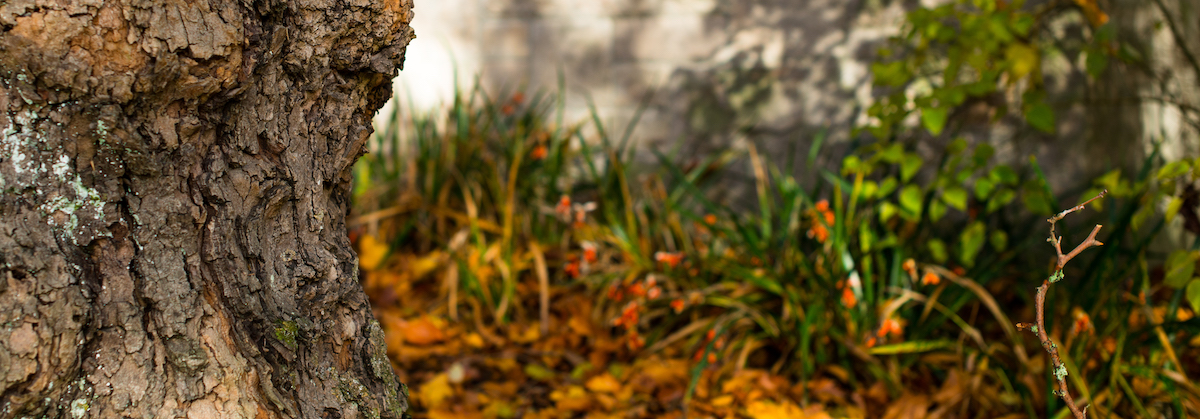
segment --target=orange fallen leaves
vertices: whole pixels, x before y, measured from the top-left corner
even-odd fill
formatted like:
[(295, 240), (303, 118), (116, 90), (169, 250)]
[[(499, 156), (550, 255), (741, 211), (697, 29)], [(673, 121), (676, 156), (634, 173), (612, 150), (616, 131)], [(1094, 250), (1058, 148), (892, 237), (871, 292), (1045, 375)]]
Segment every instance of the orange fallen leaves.
[(359, 241), (359, 257), (360, 267), (365, 270), (369, 271), (377, 269), (382, 263), (390, 250), (387, 244), (379, 241), (373, 236), (369, 234), (364, 234)]
[(444, 401), (453, 396), (454, 392), (450, 384), (447, 373), (440, 373), (419, 386), (416, 392), (418, 399), (424, 407), (430, 410), (435, 410), (442, 406)]
[(406, 343), (417, 346), (422, 346), (429, 345), (443, 341), (447, 338), (442, 330), (435, 322), (428, 317), (421, 317), (416, 319), (408, 321), (400, 321), (397, 327)]
[(606, 372), (591, 378), (586, 382), (585, 387), (590, 391), (602, 393), (615, 393), (621, 389), (621, 384), (610, 374)]

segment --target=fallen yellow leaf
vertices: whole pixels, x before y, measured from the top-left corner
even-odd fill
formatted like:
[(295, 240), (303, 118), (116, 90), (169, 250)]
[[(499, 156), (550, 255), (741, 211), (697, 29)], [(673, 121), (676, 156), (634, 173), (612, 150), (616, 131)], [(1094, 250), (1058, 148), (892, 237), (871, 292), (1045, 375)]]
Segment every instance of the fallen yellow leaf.
[(556, 402), (556, 408), (560, 410), (571, 411), (584, 411), (589, 409), (592, 404), (591, 398), (581, 386), (570, 386), (563, 390), (554, 390), (549, 397)]
[(413, 279), (417, 281), (440, 266), (445, 257), (441, 251), (436, 250), (426, 255), (412, 259), (407, 266), (408, 271), (410, 271)]
[(445, 400), (453, 395), (453, 390), (450, 385), (448, 377), (446, 373), (440, 373), (433, 378), (421, 385), (417, 392), (420, 399), (424, 406), (431, 411), (435, 410), (442, 405)]
[(470, 346), (474, 348), (481, 348), (484, 346), (484, 342), (481, 336), (477, 333), (471, 332), (464, 337), (464, 341)]
[(621, 389), (621, 385), (610, 373), (603, 373), (588, 380), (585, 385), (588, 390), (599, 393), (614, 393)]
[(359, 259), (361, 268), (368, 271), (378, 268), (382, 263), (390, 250), (388, 244), (380, 242), (371, 235), (367, 234), (360, 239), (359, 246)]
[(416, 319), (405, 322), (401, 322), (398, 327), (406, 343), (413, 345), (420, 346), (428, 345), (442, 341), (446, 338), (444, 332), (431, 320), (427, 317), (421, 317)]
[(480, 412), (474, 411), (460, 411), (438, 410), (432, 410), (428, 412), (428, 419), (483, 419), (484, 415)]
[(790, 418), (802, 419), (806, 417), (805, 413), (798, 407), (788, 401), (778, 404), (768, 401), (758, 400), (760, 401), (754, 401), (748, 404), (746, 410), (746, 414), (754, 419), (792, 419)]

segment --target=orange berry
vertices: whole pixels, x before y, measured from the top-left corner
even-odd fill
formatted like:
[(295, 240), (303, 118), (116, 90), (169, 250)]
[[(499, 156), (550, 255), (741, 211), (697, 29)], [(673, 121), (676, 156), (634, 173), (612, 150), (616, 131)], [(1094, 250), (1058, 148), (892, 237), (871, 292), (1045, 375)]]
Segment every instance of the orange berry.
[(682, 312), (685, 306), (684, 301), (678, 298), (670, 302), (671, 309), (672, 308), (677, 315)]
[(914, 259), (908, 258), (903, 262), (902, 267), (906, 272), (913, 276), (917, 275), (916, 274), (916, 263)]
[(706, 337), (706, 341), (710, 341), (714, 339), (716, 335), (716, 331), (715, 329), (711, 329), (707, 332)]
[(704, 220), (706, 224), (710, 225), (714, 225), (717, 221), (717, 217), (712, 214), (708, 214), (704, 216)]
[(564, 267), (564, 271), (572, 278), (578, 278), (581, 273), (581, 269), (580, 264), (578, 260), (573, 260)]
[(717, 363), (716, 362), (717, 358), (715, 353), (710, 352), (707, 357), (707, 360), (709, 364)]
[(936, 285), (940, 283), (940, 277), (931, 271), (926, 271), (925, 275), (923, 276), (921, 281), (923, 285)]
[(559, 218), (565, 222), (570, 220), (571, 214), (571, 200), (569, 196), (563, 195), (560, 199), (559, 203), (555, 207), (555, 212), (559, 217)]
[(658, 286), (651, 288), (647, 293), (647, 297), (651, 299), (655, 299), (658, 298), (661, 294), (661, 290)]
[(537, 145), (530, 153), (530, 158), (534, 160), (541, 160), (545, 158), (548, 153), (548, 148), (544, 145)]
[(891, 334), (898, 337), (902, 335), (903, 331), (902, 327), (899, 321), (891, 318), (885, 319), (877, 334), (881, 338), (889, 334)]
[(829, 210), (829, 204), (828, 200), (822, 199), (822, 200), (818, 201), (815, 205), (816, 210), (819, 211), (824, 212)]
[(853, 308), (857, 305), (857, 301), (853, 291), (850, 287), (845, 287), (847, 288), (843, 288), (842, 299), (843, 304), (849, 308)]
[(583, 251), (583, 255), (584, 259), (589, 263), (594, 263), (598, 260), (596, 247), (592, 244), (585, 241), (582, 245)]
[(683, 258), (683, 254), (678, 252), (671, 253), (665, 252), (656, 252), (655, 257), (656, 261), (667, 264), (669, 267), (674, 268), (681, 262)]
[(641, 283), (635, 283), (627, 288), (629, 292), (633, 297), (639, 297), (643, 296), (647, 293)]
[(623, 298), (623, 292), (618, 284), (614, 284), (609, 287), (607, 293), (607, 297), (611, 300), (620, 302)]

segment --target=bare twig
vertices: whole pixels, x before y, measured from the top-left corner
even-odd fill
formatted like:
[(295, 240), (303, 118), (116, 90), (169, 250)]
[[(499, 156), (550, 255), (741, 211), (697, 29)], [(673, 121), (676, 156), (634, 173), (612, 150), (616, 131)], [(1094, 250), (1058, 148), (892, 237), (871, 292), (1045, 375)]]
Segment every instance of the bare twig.
[(1036, 334), (1044, 349), (1049, 353), (1053, 366), (1053, 371), (1058, 388), (1054, 393), (1062, 398), (1076, 418), (1086, 418), (1086, 407), (1081, 409), (1070, 394), (1065, 379), (1067, 375), (1067, 368), (1061, 359), (1056, 345), (1048, 335), (1044, 319), (1046, 293), (1051, 283), (1057, 282), (1063, 278), (1063, 268), (1065, 264), (1086, 249), (1091, 247), (1103, 245), (1100, 241), (1096, 240), (1096, 236), (1102, 226), (1097, 224), (1088, 237), (1081, 243), (1068, 253), (1064, 254), (1061, 247), (1061, 238), (1055, 234), (1055, 224), (1071, 213), (1081, 210), (1088, 204), (1107, 195), (1106, 189), (1094, 197), (1075, 207), (1063, 211), (1046, 220), (1051, 224), (1049, 242), (1055, 247), (1057, 258), (1055, 272), (1037, 288), (1035, 308), (1036, 312), (1036, 325), (1018, 322), (1017, 327), (1022, 330), (1029, 330)]

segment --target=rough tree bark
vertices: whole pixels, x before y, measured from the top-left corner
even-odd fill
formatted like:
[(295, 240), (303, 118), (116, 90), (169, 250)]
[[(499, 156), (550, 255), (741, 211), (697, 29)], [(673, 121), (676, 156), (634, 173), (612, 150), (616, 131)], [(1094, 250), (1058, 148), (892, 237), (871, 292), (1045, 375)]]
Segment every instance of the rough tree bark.
[(390, 83), (411, 39), (412, 0), (7, 0), (0, 3), (0, 129), (4, 130), (0, 152), (0, 417), (400, 417), (406, 409), (406, 388), (397, 381), (386, 354), (383, 337), (357, 279), (357, 264), (345, 231), (350, 166), (363, 151), (373, 114), (391, 95)]

